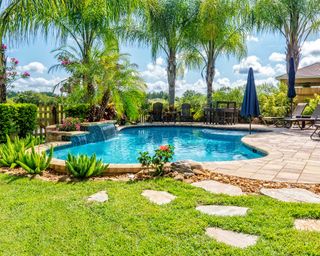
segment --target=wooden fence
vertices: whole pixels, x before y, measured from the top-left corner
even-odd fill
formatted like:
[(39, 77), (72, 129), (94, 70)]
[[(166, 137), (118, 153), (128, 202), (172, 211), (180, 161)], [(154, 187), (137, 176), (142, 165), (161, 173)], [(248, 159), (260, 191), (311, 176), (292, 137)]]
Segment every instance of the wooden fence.
[(45, 136), (45, 129), (47, 126), (61, 123), (65, 116), (64, 112), (63, 107), (62, 105), (41, 105), (39, 106), (38, 107), (38, 125), (34, 133), (35, 136), (41, 136), (41, 137)]

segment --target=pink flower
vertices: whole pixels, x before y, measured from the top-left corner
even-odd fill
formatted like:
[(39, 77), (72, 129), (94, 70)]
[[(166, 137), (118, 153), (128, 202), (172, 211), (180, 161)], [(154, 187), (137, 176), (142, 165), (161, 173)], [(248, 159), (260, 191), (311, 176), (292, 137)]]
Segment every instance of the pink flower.
[(70, 60), (66, 59), (63, 59), (61, 62), (61, 63), (63, 66), (67, 66), (67, 65), (71, 64)]
[(163, 145), (158, 148), (162, 151), (169, 151), (169, 149), (170, 149), (168, 145)]
[(11, 62), (16, 65), (20, 64), (19, 63), (19, 61), (15, 58), (11, 58)]
[(2, 50), (6, 50), (7, 49), (7, 45), (3, 44), (2, 44), (1, 48)]
[(24, 72), (22, 75), (23, 78), (27, 78), (30, 77), (30, 73), (28, 72)]

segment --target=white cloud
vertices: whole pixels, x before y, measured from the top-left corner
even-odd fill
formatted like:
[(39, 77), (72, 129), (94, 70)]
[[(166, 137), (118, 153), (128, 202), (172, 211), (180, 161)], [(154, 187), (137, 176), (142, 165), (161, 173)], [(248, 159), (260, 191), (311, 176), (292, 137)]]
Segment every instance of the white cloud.
[(25, 71), (30, 72), (41, 73), (41, 74), (45, 72), (47, 70), (47, 66), (46, 68), (42, 63), (38, 62), (32, 62), (24, 66), (18, 66), (17, 69), (18, 71), (23, 72)]
[(314, 41), (306, 41), (302, 47), (302, 54), (305, 56), (319, 56), (320, 54), (320, 39), (318, 39)]
[(273, 62), (284, 62), (286, 59), (286, 55), (281, 53), (275, 52), (274, 52), (269, 56), (269, 60)]
[(14, 88), (12, 88), (16, 91), (25, 91), (32, 90), (37, 92), (52, 91), (54, 86), (63, 80), (64, 80), (64, 78), (56, 77), (50, 78), (52, 79), (48, 79), (41, 77), (31, 77), (27, 79), (21, 79), (17, 80), (14, 84)]
[(259, 42), (259, 39), (256, 37), (252, 35), (248, 35), (247, 37), (247, 41), (250, 42)]
[(164, 61), (163, 58), (159, 57), (155, 62), (156, 63), (149, 63), (147, 66), (147, 70), (141, 72), (141, 74), (142, 78), (148, 81), (154, 81), (152, 82), (159, 81), (166, 81), (167, 77), (167, 74), (166, 69), (164, 65)]
[(260, 59), (256, 56), (252, 55), (254, 56), (250, 56), (241, 60), (240, 64), (234, 65), (233, 68), (234, 72), (240, 74), (247, 74), (249, 70), (250, 67), (252, 67), (255, 73), (267, 76), (273, 76), (275, 75), (275, 71), (274, 70), (270, 65), (266, 66), (264, 66), (260, 63)]

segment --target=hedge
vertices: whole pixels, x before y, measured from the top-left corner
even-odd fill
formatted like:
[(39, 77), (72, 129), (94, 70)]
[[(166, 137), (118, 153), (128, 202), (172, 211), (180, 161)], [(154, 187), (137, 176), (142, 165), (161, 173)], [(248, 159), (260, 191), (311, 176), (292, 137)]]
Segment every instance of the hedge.
[(65, 107), (64, 112), (65, 110), (66, 117), (69, 117), (78, 118), (82, 120), (88, 119), (87, 118), (89, 114), (90, 108), (89, 104), (77, 104), (75, 105)]
[(20, 137), (24, 137), (29, 134), (30, 134), (36, 129), (37, 121), (37, 106), (32, 104), (0, 104), (0, 142), (6, 142), (6, 133), (10, 136), (18, 135)]

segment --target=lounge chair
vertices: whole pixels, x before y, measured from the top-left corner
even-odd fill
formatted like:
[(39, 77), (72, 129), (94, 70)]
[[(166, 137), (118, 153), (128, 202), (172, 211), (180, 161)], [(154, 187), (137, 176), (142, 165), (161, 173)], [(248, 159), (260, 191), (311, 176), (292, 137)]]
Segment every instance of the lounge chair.
[(192, 122), (194, 121), (193, 117), (194, 113), (192, 112), (191, 111), (191, 105), (187, 103), (183, 103), (185, 104), (182, 104), (181, 109), (180, 121), (183, 122)]
[(162, 122), (163, 120), (163, 104), (161, 102), (157, 102), (153, 104), (153, 110), (149, 113), (150, 115), (150, 121), (153, 122)]
[(278, 128), (286, 126), (288, 128), (290, 128), (294, 123), (298, 123), (296, 119), (302, 117), (302, 115), (307, 105), (307, 103), (298, 103), (292, 114), (292, 117), (285, 117), (287, 118), (281, 117), (262, 117), (262, 120), (264, 124), (268, 126), (270, 123)]
[[(314, 125), (315, 127), (315, 131), (311, 134), (310, 138), (313, 140), (318, 140), (320, 139), (320, 124), (316, 124)], [(316, 138), (317, 136), (317, 139)]]
[(309, 125), (307, 128), (307, 129), (315, 125), (317, 120), (319, 120), (320, 118), (320, 105), (319, 103), (310, 117), (304, 116), (292, 118), (287, 118), (283, 119), (287, 122), (288, 125), (286, 126), (290, 128), (293, 124), (297, 124), (301, 130), (306, 128), (306, 123), (309, 123)]

